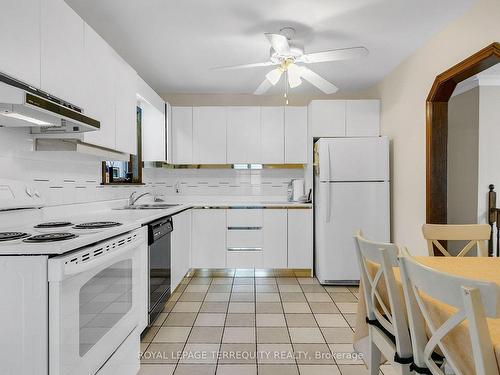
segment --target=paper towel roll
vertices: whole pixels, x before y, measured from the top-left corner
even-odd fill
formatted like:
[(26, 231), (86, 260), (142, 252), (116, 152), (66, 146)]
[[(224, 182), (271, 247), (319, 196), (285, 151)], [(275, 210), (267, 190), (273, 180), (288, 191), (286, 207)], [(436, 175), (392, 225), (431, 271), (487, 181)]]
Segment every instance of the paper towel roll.
[(294, 201), (298, 201), (300, 197), (301, 197), (305, 194), (304, 189), (305, 189), (304, 184), (304, 179), (294, 179), (293, 182), (293, 199)]

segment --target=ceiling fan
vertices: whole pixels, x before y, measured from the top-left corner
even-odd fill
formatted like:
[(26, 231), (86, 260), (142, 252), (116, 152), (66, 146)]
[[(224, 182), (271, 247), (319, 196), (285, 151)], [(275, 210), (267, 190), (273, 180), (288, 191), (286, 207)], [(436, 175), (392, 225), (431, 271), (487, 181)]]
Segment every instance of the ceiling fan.
[(289, 87), (294, 88), (300, 85), (304, 79), (328, 95), (334, 93), (339, 90), (336, 86), (302, 64), (309, 64), (353, 59), (368, 55), (368, 50), (364, 47), (359, 47), (329, 50), (313, 53), (306, 54), (302, 45), (292, 41), (296, 30), (290, 27), (286, 27), (281, 29), (279, 34), (269, 33), (264, 34), (271, 45), (270, 56), (269, 61), (264, 62), (230, 66), (217, 67), (212, 69), (221, 70), (228, 70), (249, 68), (271, 66), (278, 66), (266, 74), (265, 79), (254, 92), (255, 95), (262, 95), (279, 82), (283, 74), (285, 74)]

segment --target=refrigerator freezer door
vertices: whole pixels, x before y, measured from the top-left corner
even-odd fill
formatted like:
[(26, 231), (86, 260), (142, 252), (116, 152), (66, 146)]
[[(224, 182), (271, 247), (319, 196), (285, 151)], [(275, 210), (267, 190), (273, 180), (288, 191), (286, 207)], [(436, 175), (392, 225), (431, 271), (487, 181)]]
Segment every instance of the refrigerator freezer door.
[(321, 182), (336, 181), (384, 181), (389, 180), (389, 142), (387, 137), (373, 137), (369, 138), (324, 138), (319, 140), (318, 148), (319, 158), (319, 177)]
[[(341, 283), (351, 283), (359, 280), (359, 272), (353, 236), (357, 230), (361, 230), (365, 237), (375, 241), (388, 242), (390, 238), (390, 231), (389, 182), (374, 182), (324, 183), (318, 182), (319, 193), (316, 197), (315, 208), (315, 269), (317, 278), (322, 284)], [(329, 194), (330, 207), (327, 207), (326, 195), (327, 189)], [(327, 210), (331, 211), (329, 216)]]

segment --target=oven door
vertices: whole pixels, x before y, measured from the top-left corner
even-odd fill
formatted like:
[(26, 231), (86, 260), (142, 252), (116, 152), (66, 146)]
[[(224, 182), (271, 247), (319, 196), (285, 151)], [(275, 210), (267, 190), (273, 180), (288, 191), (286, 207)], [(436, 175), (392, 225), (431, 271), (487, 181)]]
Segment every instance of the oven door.
[(142, 231), (135, 231), (63, 256), (49, 259), (49, 366), (51, 375), (86, 375), (95, 374), (138, 324), (140, 317), (140, 251), (145, 251), (147, 241)]

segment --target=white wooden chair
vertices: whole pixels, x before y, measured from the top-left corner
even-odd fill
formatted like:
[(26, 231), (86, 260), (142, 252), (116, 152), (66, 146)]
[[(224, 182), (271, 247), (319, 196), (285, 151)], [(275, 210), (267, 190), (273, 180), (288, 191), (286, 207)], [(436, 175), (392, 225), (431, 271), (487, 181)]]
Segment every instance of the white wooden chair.
[[(398, 266), (398, 248), (395, 244), (371, 242), (363, 238), (359, 231), (355, 237), (356, 247), (363, 285), (364, 296), (367, 310), (367, 321), (369, 325), (370, 351), (369, 369), (371, 375), (379, 375), (381, 352), (387, 360), (391, 362), (397, 373), (402, 375), (410, 374), (410, 366), (413, 361), (411, 344), (401, 289), (396, 284), (393, 268)], [(376, 288), (384, 284), (388, 295), (389, 305), (387, 307)], [(373, 277), (369, 270), (369, 262), (380, 265), (380, 267)]]
[[(438, 347), (445, 358), (446, 369), (450, 368), (456, 375), (472, 375), (463, 372), (457, 365), (448, 348), (443, 340), (448, 333), (464, 321), (468, 321), (468, 327), (471, 341), (476, 375), (499, 375), (495, 354), (488, 328), (486, 318), (500, 318), (500, 289), (496, 283), (485, 282), (463, 278), (438, 271), (416, 262), (412, 257), (405, 255), (400, 258), (400, 266), (412, 343), (414, 360), (414, 370), (419, 373), (437, 375), (444, 375), (445, 373), (433, 358), (433, 353)], [(444, 324), (438, 326), (430, 319), (430, 315), (420, 293), (458, 309)], [(425, 326), (429, 330), (427, 335)]]
[(469, 241), (456, 256), (459, 257), (467, 255), (472, 248), (477, 245), (477, 256), (488, 256), (487, 243), (490, 237), (491, 229), (489, 225), (485, 224), (468, 224), (464, 225), (436, 224), (424, 224), (422, 227), (423, 236), (427, 240), (429, 255), (434, 256), (434, 245), (444, 256), (452, 256), (442, 245), (439, 241)]

